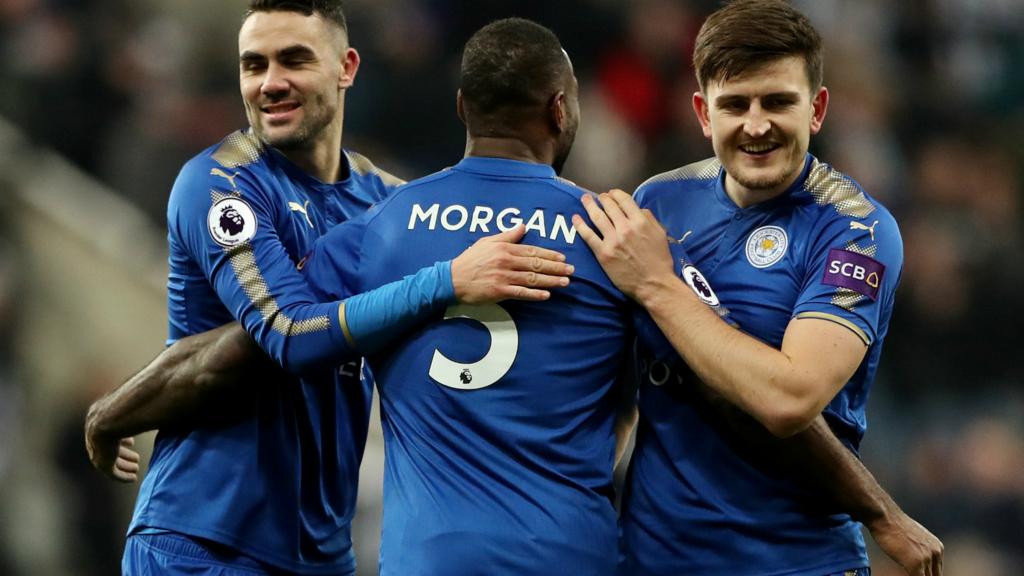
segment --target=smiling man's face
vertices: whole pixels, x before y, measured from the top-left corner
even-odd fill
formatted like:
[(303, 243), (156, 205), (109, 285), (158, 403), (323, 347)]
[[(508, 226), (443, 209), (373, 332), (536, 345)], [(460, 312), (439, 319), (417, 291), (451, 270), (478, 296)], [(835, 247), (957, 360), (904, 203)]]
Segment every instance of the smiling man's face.
[(824, 86), (812, 91), (802, 56), (781, 58), (737, 77), (709, 82), (705, 92), (694, 94), (693, 105), (706, 137), (711, 139), (716, 156), (722, 163), (726, 172), (726, 190), (737, 204), (744, 207), (772, 198), (785, 191), (798, 177), (803, 167), (811, 135), (820, 131), (827, 107), (828, 93)]
[(333, 30), (328, 22), (317, 15), (306, 16), (295, 11), (254, 12), (246, 18), (239, 33), (240, 87), (248, 119), (257, 136), (265, 143), (283, 150), (310, 148), (325, 137), (326, 128), (335, 122), (341, 123), (339, 111), (345, 89), (352, 84), (345, 70), (345, 53), (348, 49), (339, 39), (340, 31)]

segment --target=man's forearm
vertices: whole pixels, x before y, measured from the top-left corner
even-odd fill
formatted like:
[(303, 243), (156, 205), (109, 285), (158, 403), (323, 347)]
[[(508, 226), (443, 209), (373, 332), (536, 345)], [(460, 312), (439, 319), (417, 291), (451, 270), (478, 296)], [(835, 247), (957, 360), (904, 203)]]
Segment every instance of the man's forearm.
[(909, 574), (941, 575), (943, 550), (941, 541), (905, 513), (882, 487), (857, 456), (838, 440), (822, 415), (817, 416), (808, 428), (784, 440), (772, 436), (757, 422), (708, 388), (702, 388), (703, 396), (724, 420), (737, 439), (759, 458), (766, 458), (786, 470), (789, 475), (800, 479), (813, 494), (815, 503), (825, 508), (827, 513), (846, 513), (867, 527), (878, 546)]
[(157, 356), (152, 362), (116, 389), (97, 401), (90, 407), (86, 421), (87, 434), (109, 438), (129, 437), (147, 431), (175, 425), (189, 425), (201, 417), (212, 402), (224, 397), (237, 385), (250, 363), (266, 358), (237, 322), (211, 331), (183, 338)]
[(840, 510), (848, 514), (854, 519), (870, 526), (898, 508), (893, 500), (858, 457), (838, 440), (823, 417), (819, 415), (806, 430), (778, 443), (780, 453), (793, 470), (810, 481), (816, 489)]

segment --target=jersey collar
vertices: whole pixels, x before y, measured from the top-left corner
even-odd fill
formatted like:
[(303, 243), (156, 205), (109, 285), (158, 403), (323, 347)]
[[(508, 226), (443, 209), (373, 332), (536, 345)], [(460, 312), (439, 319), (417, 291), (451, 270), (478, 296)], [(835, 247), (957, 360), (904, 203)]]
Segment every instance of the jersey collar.
[(545, 164), (540, 164), (503, 158), (483, 157), (466, 157), (452, 169), (461, 171), (485, 175), (509, 177), (554, 179), (556, 174), (552, 166)]

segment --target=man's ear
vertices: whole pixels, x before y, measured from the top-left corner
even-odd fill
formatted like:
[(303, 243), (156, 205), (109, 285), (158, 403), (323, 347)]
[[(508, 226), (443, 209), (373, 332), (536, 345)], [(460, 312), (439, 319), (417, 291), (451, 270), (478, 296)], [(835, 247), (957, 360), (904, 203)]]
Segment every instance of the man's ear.
[(698, 121), (702, 128), (703, 133), (706, 138), (711, 138), (710, 115), (709, 104), (705, 96), (702, 92), (698, 91), (693, 94), (692, 101), (692, 106)]
[(342, 65), (338, 83), (339, 89), (344, 90), (349, 88), (354, 85), (355, 80), (360, 64), (360, 57), (358, 53), (355, 49), (350, 47), (346, 49), (342, 57)]
[(457, 115), (461, 122), (465, 125), (466, 121), (464, 106), (463, 96), (460, 88), (457, 92), (456, 105), (457, 111)]
[(829, 93), (826, 87), (822, 86), (818, 90), (811, 102), (813, 109), (813, 114), (811, 118), (810, 128), (810, 132), (813, 136), (820, 131), (827, 113), (829, 98)]
[(559, 91), (551, 97), (551, 102), (549, 108), (549, 120), (558, 135), (564, 132), (567, 127), (568, 122), (567, 99), (564, 91)]

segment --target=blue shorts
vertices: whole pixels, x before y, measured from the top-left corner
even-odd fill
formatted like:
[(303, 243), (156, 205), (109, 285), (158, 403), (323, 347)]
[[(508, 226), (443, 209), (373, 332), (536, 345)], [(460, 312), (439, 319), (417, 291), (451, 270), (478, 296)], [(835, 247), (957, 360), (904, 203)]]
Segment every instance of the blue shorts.
[(127, 538), (122, 564), (122, 572), (124, 576), (267, 576), (273, 573), (271, 569), (251, 558), (223, 546), (212, 543), (207, 544), (173, 532), (166, 532), (154, 534), (134, 534)]

